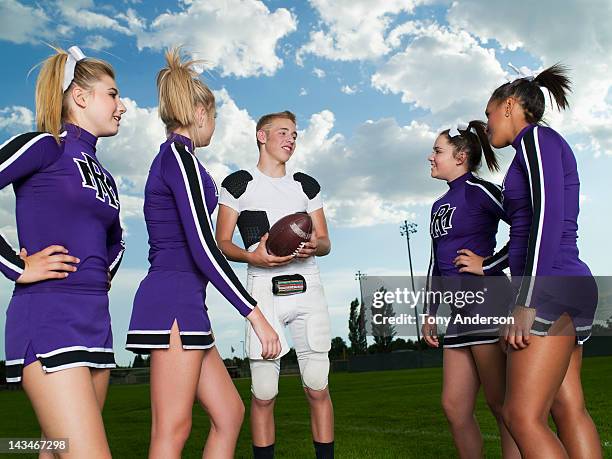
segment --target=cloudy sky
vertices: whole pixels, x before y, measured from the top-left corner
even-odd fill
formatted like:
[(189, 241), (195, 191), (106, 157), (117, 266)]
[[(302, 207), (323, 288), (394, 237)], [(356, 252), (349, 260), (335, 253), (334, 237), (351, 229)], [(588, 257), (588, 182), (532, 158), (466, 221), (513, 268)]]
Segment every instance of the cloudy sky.
[[(202, 77), (215, 92), (218, 106), (217, 128), (211, 145), (197, 154), (219, 183), (229, 171), (254, 166), (258, 156), (253, 132), (257, 118), (268, 112), (290, 109), (298, 115), (299, 143), (292, 165), (316, 176), (322, 185), (333, 247), (331, 255), (319, 260), (332, 318), (332, 334), (346, 339), (349, 302), (359, 294), (355, 271), (381, 275), (408, 274), (406, 243), (398, 231), (404, 218), (420, 225), (412, 240), (415, 272), (426, 272), (429, 252), (428, 213), (432, 201), (446, 190), (446, 184), (429, 178), (427, 159), (437, 132), (461, 120), (481, 118), (491, 91), (515, 73), (507, 67), (509, 62), (529, 73), (560, 61), (571, 67), (574, 86), (569, 112), (549, 112), (546, 120), (569, 140), (577, 156), (582, 183), (579, 243), (582, 257), (597, 275), (612, 275), (603, 247), (611, 227), (609, 173), (612, 161), (612, 29), (601, 26), (612, 21), (612, 4), (607, 0), (565, 2), (562, 9), (557, 1), (411, 0), (319, 0), (301, 1), (257, 0), (111, 1), (77, 0), (27, 2), (15, 0), (0, 0), (0, 48), (4, 64), (0, 79), (0, 142), (12, 135), (33, 129), (35, 69), (28, 78), (28, 72), (51, 53), (45, 42), (67, 47), (78, 43), (86, 54), (108, 60), (116, 69), (119, 88), (128, 111), (117, 136), (99, 141), (99, 158), (120, 184), (123, 222), (127, 232), (127, 253), (111, 292), (111, 309), (118, 361), (126, 365), (133, 356), (122, 349), (136, 287), (147, 271), (147, 238), (142, 215), (143, 187), (150, 163), (165, 135), (158, 117), (154, 76), (163, 64), (163, 49), (179, 44), (208, 63)], [(230, 357), (232, 345), (240, 356), (244, 329), (239, 314), (209, 287), (213, 326), (222, 355)], [(17, 246), (11, 187), (0, 192), (0, 230)], [(8, 304), (12, 285), (0, 278), (0, 305)], [(507, 149), (501, 152), (504, 167), (510, 162), (513, 152)], [(482, 175), (500, 183), (504, 173), (491, 177)], [(236, 264), (237, 271), (244, 278), (245, 268)], [(0, 315), (0, 329), (4, 327), (4, 314)], [(499, 240), (508, 233), (502, 229)]]

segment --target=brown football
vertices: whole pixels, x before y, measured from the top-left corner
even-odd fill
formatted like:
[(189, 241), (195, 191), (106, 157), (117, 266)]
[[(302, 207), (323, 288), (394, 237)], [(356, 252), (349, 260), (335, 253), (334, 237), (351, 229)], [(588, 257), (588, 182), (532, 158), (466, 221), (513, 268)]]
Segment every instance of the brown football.
[(269, 253), (278, 256), (287, 256), (292, 254), (297, 250), (301, 243), (307, 242), (310, 240), (312, 229), (312, 218), (306, 213), (295, 213), (284, 217), (277, 221), (270, 229), (268, 238), (266, 242), (266, 248)]

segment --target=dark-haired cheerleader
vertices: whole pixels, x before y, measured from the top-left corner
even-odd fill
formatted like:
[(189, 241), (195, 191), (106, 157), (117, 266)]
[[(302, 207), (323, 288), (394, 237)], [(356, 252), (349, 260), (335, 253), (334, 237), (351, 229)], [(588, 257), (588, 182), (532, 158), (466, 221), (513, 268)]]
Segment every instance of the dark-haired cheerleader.
[[(472, 121), (466, 126), (442, 131), (436, 140), (429, 160), (431, 164), (431, 177), (448, 182), (449, 190), (432, 205), (430, 231), (432, 242), (432, 253), (429, 276), (431, 292), (439, 289), (431, 287), (433, 282), (445, 290), (458, 288), (462, 290), (483, 289), (482, 279), (467, 272), (463, 265), (466, 257), (479, 257), (480, 273), (495, 277), (487, 284), (489, 291), (484, 302), (467, 305), (458, 303), (452, 304), (450, 320), (444, 339), (442, 405), (450, 426), (456, 448), (461, 458), (478, 458), (483, 456), (483, 440), (474, 414), (476, 398), (481, 384), (488, 404), (498, 423), (502, 440), (502, 449), (504, 458), (519, 457), (518, 449), (503, 422), (501, 413), (505, 389), (505, 355), (499, 345), (499, 326), (487, 324), (479, 325), (465, 325), (462, 320), (480, 316), (492, 318), (507, 316), (510, 299), (509, 282), (501, 270), (508, 265), (506, 247), (493, 256), (496, 243), (496, 235), (499, 221), (506, 218), (501, 203), (501, 188), (474, 175), (481, 165), (483, 153), (490, 170), (498, 170), (496, 157), (488, 142), (484, 122)], [(423, 326), (423, 337), (431, 347), (438, 347), (437, 325), (426, 322)], [(426, 314), (432, 321), (437, 314), (437, 303), (427, 304)]]
[[(517, 291), (513, 315), (515, 323), (507, 327), (504, 337), (509, 346), (506, 397), (503, 410), (503, 417), (524, 458), (601, 457), (601, 447), (596, 429), (585, 407), (580, 378), (582, 351), (581, 343), (589, 337), (597, 303), (597, 287), (588, 267), (579, 257), (577, 239), (580, 185), (575, 157), (568, 143), (554, 130), (541, 124), (545, 108), (545, 89), (560, 110), (568, 107), (567, 94), (570, 88), (567, 69), (560, 65), (555, 65), (532, 77), (522, 77), (498, 87), (493, 93), (486, 108), (489, 139), (493, 147), (500, 148), (512, 145), (516, 152), (505, 177), (503, 188), (503, 205), (510, 222), (509, 266)], [(551, 411), (558, 429), (558, 436), (553, 433), (546, 422)]]

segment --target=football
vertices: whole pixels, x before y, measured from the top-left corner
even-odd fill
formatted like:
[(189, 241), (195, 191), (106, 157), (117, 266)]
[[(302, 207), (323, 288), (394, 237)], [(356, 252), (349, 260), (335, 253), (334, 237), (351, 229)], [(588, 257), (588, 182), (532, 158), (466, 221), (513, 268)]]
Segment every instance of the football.
[(279, 256), (287, 256), (293, 254), (301, 244), (309, 241), (312, 233), (312, 219), (307, 213), (295, 213), (284, 217), (277, 221), (270, 229), (268, 238), (266, 242), (266, 248), (269, 254)]

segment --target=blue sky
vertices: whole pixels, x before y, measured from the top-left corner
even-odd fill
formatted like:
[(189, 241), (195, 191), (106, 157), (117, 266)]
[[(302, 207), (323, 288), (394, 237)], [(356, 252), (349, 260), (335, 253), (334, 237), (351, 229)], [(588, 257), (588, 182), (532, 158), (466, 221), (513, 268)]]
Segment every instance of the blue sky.
[[(459, 122), (481, 117), (490, 92), (512, 74), (508, 62), (533, 72), (560, 60), (571, 67), (574, 86), (570, 112), (547, 114), (548, 122), (569, 140), (577, 156), (582, 183), (579, 243), (582, 257), (597, 275), (612, 273), (602, 248), (610, 225), (608, 175), (612, 161), (612, 80), (612, 32), (599, 26), (612, 18), (612, 6), (606, 0), (592, 0), (558, 9), (554, 0), (509, 2), (410, 0), (363, 0), (259, 1), (255, 0), (127, 1), (109, 2), (86, 0), (28, 2), (5, 0), (0, 1), (0, 48), (5, 64), (0, 80), (5, 89), (0, 96), (0, 141), (16, 133), (33, 129), (35, 69), (28, 78), (28, 71), (51, 53), (44, 41), (67, 48), (76, 43), (89, 55), (106, 59), (115, 67), (118, 84), (128, 109), (118, 136), (99, 141), (100, 159), (119, 181), (128, 250), (111, 292), (111, 309), (118, 362), (126, 364), (133, 356), (122, 350), (134, 291), (148, 268), (146, 234), (142, 217), (142, 190), (148, 167), (164, 136), (156, 111), (155, 74), (163, 64), (163, 48), (183, 44), (186, 51), (209, 62), (202, 78), (216, 91), (218, 110), (217, 129), (211, 145), (197, 154), (219, 183), (228, 172), (256, 164), (254, 122), (264, 113), (286, 109), (296, 112), (300, 137), (292, 167), (301, 168), (318, 178), (323, 188), (333, 247), (331, 255), (319, 260), (332, 318), (332, 334), (346, 339), (349, 302), (359, 294), (355, 271), (381, 275), (403, 275), (409, 273), (405, 241), (398, 232), (404, 218), (418, 223), (419, 231), (412, 239), (415, 271), (425, 273), (429, 257), (428, 214), (432, 201), (446, 190), (446, 184), (429, 178), (426, 159), (438, 131)], [(240, 355), (243, 326), (239, 315), (209, 287), (210, 309), (220, 352), (229, 357), (232, 345)], [(16, 245), (12, 189), (0, 191), (0, 230)], [(8, 304), (12, 284), (0, 278), (0, 304)], [(504, 166), (511, 160), (512, 150), (499, 152)], [(553, 24), (572, 24), (572, 34)], [(484, 175), (499, 183), (504, 174), (492, 176)], [(245, 268), (236, 264), (237, 272), (244, 278)], [(507, 231), (502, 227), (499, 239), (502, 243)]]

